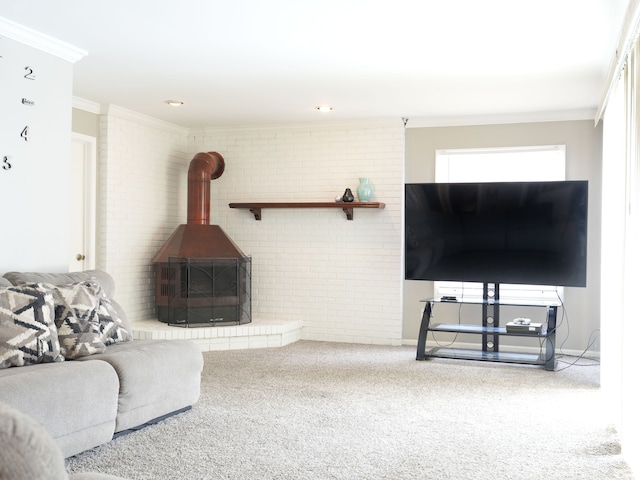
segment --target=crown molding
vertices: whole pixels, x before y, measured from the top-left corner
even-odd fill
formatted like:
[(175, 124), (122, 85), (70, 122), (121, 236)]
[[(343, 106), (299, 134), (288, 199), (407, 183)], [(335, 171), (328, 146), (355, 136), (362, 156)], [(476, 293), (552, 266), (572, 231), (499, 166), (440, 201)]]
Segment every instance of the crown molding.
[(548, 112), (536, 112), (512, 114), (481, 115), (475, 116), (445, 117), (427, 117), (409, 118), (407, 122), (406, 128), (442, 127), (465, 126), (507, 124), (528, 123), (539, 123), (567, 121), (593, 120), (596, 110), (595, 108), (592, 109), (582, 109)]
[(87, 52), (74, 46), (21, 25), (3, 17), (0, 17), (0, 37), (6, 37), (63, 59), (72, 63), (76, 62), (88, 54)]
[(96, 114), (96, 115), (101, 113), (101, 106), (99, 103), (95, 102), (79, 97), (74, 96), (72, 99), (72, 108), (86, 111), (90, 113)]
[(186, 136), (189, 132), (189, 129), (185, 127), (160, 120), (156, 118), (135, 112), (113, 104), (103, 105), (101, 108), (100, 114), (132, 121), (136, 123)]
[(231, 131), (235, 132), (242, 131), (262, 131), (285, 130), (317, 130), (321, 129), (332, 130), (378, 128), (392, 128), (396, 127), (402, 129), (403, 125), (401, 117), (393, 118), (344, 120), (288, 123), (258, 124), (244, 124), (223, 126), (195, 127), (190, 128), (190, 133), (199, 132), (224, 132)]

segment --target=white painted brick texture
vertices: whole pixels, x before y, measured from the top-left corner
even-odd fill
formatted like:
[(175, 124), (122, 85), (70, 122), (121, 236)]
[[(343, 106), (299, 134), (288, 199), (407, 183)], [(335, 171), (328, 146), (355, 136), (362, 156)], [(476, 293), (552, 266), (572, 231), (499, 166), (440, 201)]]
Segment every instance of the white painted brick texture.
[(150, 261), (178, 223), (186, 223), (186, 178), (187, 172), (186, 131), (165, 129), (112, 115), (103, 115), (100, 122), (99, 196), (98, 215), (98, 266), (112, 274), (116, 282), (116, 296), (132, 320), (148, 318), (155, 315), (153, 274)]
[[(397, 345), (401, 343), (402, 321), (401, 213), (404, 157), (404, 130), (399, 122), (382, 125), (353, 124), (348, 125), (243, 129), (200, 129), (189, 134), (191, 155), (201, 151), (216, 151), (224, 155), (226, 168), (223, 176), (212, 182), (211, 222), (220, 225), (245, 253), (252, 256), (252, 305), (254, 318), (281, 320), (303, 320), (303, 339)], [(261, 221), (256, 221), (248, 211), (228, 208), (228, 203), (255, 201), (332, 201), (349, 186), (355, 194), (359, 177), (370, 177), (373, 188), (372, 201), (385, 202), (384, 210), (355, 209), (353, 221), (348, 221), (342, 209), (264, 209)]]
[[(253, 128), (197, 129), (187, 132), (111, 115), (101, 117), (101, 145), (99, 181), (99, 267), (107, 270), (116, 278), (117, 297), (133, 321), (155, 319), (154, 282), (150, 261), (175, 228), (186, 220), (187, 167), (195, 152), (216, 150), (225, 157), (225, 173), (211, 184), (211, 223), (220, 225), (245, 253), (252, 256), (252, 307), (253, 319), (303, 321), (302, 338), (315, 340), (400, 345), (402, 334), (402, 210), (404, 150), (404, 131), (401, 121)], [(359, 177), (370, 177), (373, 188), (372, 200), (386, 203), (386, 209), (355, 209), (354, 220), (349, 222), (341, 209), (262, 210), (262, 221), (258, 221), (247, 211), (228, 208), (230, 202), (265, 201), (332, 201), (349, 186), (355, 194)]]

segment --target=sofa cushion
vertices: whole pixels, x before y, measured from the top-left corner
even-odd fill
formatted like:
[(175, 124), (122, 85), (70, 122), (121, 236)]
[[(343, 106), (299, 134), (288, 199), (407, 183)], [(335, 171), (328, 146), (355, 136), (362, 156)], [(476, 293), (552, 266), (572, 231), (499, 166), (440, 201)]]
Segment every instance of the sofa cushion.
[(109, 441), (113, 436), (117, 411), (119, 383), (117, 374), (108, 363), (99, 361), (85, 362), (76, 360), (59, 363), (38, 364), (23, 368), (10, 368), (0, 370), (0, 402), (4, 403), (27, 413), (44, 427), (55, 440), (66, 458)]
[(7, 279), (3, 277), (0, 277), (0, 287), (7, 287), (12, 286), (12, 283)]
[(140, 426), (157, 418), (191, 406), (197, 402), (200, 394), (200, 384), (203, 361), (202, 353), (195, 343), (188, 340), (135, 340), (131, 342), (116, 344), (108, 347), (105, 353), (80, 358), (78, 363), (84, 363), (96, 360), (108, 362), (118, 374), (120, 385), (120, 392), (118, 400), (118, 413), (115, 432), (120, 432)]
[(0, 288), (0, 368), (14, 367), (47, 362), (57, 362), (65, 360), (62, 356), (54, 320), (54, 305), (52, 292), (40, 284), (28, 284), (17, 286)]
[(24, 413), (4, 404), (0, 404), (0, 456), (0, 478), (15, 480), (65, 480), (69, 478), (66, 469), (62, 452), (54, 440), (40, 424)]
[(103, 291), (111, 306), (116, 312), (122, 323), (123, 328), (132, 333), (132, 328), (124, 310), (114, 298), (115, 292), (115, 283), (113, 277), (108, 273), (99, 269), (92, 269), (79, 272), (59, 273), (19, 272), (9, 272), (4, 274), (4, 278), (10, 281), (12, 285), (17, 285), (27, 283), (46, 283), (56, 285), (66, 285), (86, 281), (93, 280), (101, 286)]
[(24, 272), (8, 272), (4, 274), (4, 278), (8, 279), (13, 285), (17, 285), (25, 283), (48, 283), (56, 285), (65, 285), (89, 280), (93, 279), (101, 285), (106, 295), (111, 298), (115, 292), (115, 284), (113, 279), (110, 274), (102, 270), (95, 269), (76, 272), (60, 273)]

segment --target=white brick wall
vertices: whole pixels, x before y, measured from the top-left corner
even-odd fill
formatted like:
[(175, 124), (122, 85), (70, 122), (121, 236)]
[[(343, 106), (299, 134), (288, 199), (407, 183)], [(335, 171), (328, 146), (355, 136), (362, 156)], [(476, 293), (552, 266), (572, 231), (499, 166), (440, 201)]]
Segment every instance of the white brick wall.
[[(194, 129), (188, 132), (115, 109), (101, 118), (101, 136), (99, 228), (99, 266), (113, 274), (118, 288), (117, 297), (133, 321), (155, 317), (152, 258), (177, 225), (186, 222), (187, 167), (195, 152), (216, 151), (225, 156), (225, 173), (211, 184), (211, 223), (220, 225), (245, 253), (252, 256), (252, 307), (253, 319), (302, 321), (304, 339), (400, 345), (402, 333), (402, 286), (401, 245), (404, 148), (404, 131), (400, 118), (394, 121), (223, 129)], [(263, 210), (260, 222), (247, 211), (228, 208), (230, 202), (257, 201), (331, 201), (349, 186), (355, 194), (360, 176), (370, 177), (373, 188), (372, 200), (386, 203), (386, 209), (355, 209), (354, 220), (349, 222), (341, 209)]]
[(188, 162), (186, 153), (187, 131), (134, 113), (111, 107), (108, 114), (100, 117), (100, 145), (98, 199), (98, 268), (102, 268), (112, 274), (116, 282), (116, 297), (123, 306), (132, 320), (148, 318), (155, 315), (153, 274), (150, 262), (157, 251), (178, 224), (186, 222), (186, 179)]
[[(254, 318), (302, 320), (304, 339), (397, 345), (401, 343), (402, 321), (401, 213), (404, 157), (404, 131), (400, 119), (388, 122), (231, 129), (200, 129), (189, 134), (191, 156), (200, 151), (217, 151), (225, 157), (225, 174), (212, 182), (211, 223), (220, 225), (245, 253), (252, 256), (252, 305)], [(262, 221), (256, 221), (248, 211), (228, 208), (228, 203), (254, 201), (332, 201), (349, 186), (355, 194), (360, 176), (370, 177), (373, 190), (371, 201), (385, 202), (385, 210), (355, 209), (353, 221), (348, 221), (341, 209), (262, 210)]]

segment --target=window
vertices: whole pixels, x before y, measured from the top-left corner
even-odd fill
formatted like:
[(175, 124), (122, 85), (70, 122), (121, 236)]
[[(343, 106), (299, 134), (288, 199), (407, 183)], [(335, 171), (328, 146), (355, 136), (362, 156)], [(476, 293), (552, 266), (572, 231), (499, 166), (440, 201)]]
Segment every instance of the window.
[[(558, 181), (565, 180), (565, 145), (560, 145), (548, 146), (521, 147), (511, 148), (472, 149), (436, 150), (435, 175), (436, 182), (544, 181)], [(562, 296), (562, 288), (553, 286), (521, 285), (500, 284), (500, 299), (514, 298), (547, 299), (557, 300), (558, 296)], [(450, 295), (461, 297), (462, 294), (482, 296), (482, 284), (470, 282), (448, 282), (438, 281), (433, 283), (435, 296)]]

